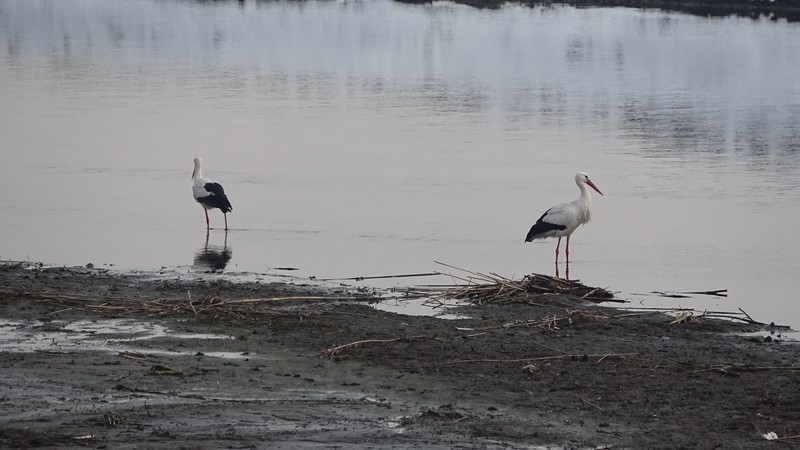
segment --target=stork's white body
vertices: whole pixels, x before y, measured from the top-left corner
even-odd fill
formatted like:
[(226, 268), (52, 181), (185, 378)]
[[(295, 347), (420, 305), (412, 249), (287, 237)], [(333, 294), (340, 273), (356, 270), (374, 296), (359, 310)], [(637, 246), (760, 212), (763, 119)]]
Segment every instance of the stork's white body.
[(574, 176), (581, 193), (580, 197), (574, 201), (553, 206), (542, 215), (531, 228), (526, 237), (525, 242), (529, 242), (533, 240), (554, 237), (559, 238), (555, 253), (557, 263), (559, 252), (561, 237), (567, 237), (566, 256), (568, 263), (569, 259), (569, 240), (572, 233), (581, 225), (588, 223), (591, 219), (592, 197), (589, 189), (590, 187), (602, 195), (602, 193), (589, 178), (585, 172), (580, 172)]

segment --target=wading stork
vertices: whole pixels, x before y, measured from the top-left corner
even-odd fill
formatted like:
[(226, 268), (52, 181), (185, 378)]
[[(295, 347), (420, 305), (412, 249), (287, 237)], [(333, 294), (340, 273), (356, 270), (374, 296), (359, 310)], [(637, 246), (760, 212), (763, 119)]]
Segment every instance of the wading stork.
[(208, 213), (208, 209), (220, 209), (224, 215), (225, 221), (225, 230), (228, 231), (227, 217), (227, 213), (232, 211), (232, 206), (226, 195), (222, 186), (215, 181), (203, 178), (202, 171), (202, 161), (198, 156), (194, 160), (194, 168), (192, 176), (193, 183), (192, 190), (194, 199), (203, 207), (205, 214), (207, 230), (211, 228)]
[(547, 210), (536, 222), (531, 228), (524, 241), (529, 242), (538, 239), (557, 237), (558, 241), (555, 253), (557, 264), (561, 239), (566, 236), (566, 261), (569, 262), (569, 242), (571, 234), (581, 225), (590, 222), (592, 201), (589, 186), (602, 196), (602, 193), (585, 172), (580, 172), (575, 175), (575, 181), (582, 193), (576, 201), (556, 205)]

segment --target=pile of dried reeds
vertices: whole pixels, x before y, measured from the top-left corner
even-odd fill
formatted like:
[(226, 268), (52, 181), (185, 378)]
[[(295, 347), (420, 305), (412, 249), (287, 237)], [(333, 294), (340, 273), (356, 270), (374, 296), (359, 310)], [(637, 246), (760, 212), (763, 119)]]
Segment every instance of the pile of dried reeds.
[(437, 263), (462, 272), (462, 274), (440, 273), (467, 284), (444, 290), (443, 297), (469, 301), (477, 304), (522, 302), (526, 303), (542, 301), (546, 296), (561, 295), (568, 295), (595, 302), (615, 301), (613, 293), (605, 289), (587, 286), (577, 281), (573, 281), (540, 274), (529, 274), (519, 280), (515, 280), (504, 277), (492, 272), (488, 274), (474, 272), (437, 262)]

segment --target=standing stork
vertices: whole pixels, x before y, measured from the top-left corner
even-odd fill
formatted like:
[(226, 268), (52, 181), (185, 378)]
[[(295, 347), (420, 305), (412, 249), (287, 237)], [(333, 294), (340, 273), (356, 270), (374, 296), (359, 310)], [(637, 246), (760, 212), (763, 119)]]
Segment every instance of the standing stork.
[(538, 239), (557, 237), (558, 241), (555, 253), (557, 264), (561, 239), (566, 235), (566, 261), (569, 262), (569, 242), (571, 234), (581, 225), (590, 222), (592, 201), (589, 186), (602, 196), (602, 193), (585, 172), (580, 172), (575, 175), (575, 181), (582, 193), (576, 201), (556, 205), (547, 210), (536, 222), (531, 228), (524, 241), (529, 242)]
[(202, 161), (198, 156), (194, 160), (194, 168), (192, 176), (193, 184), (192, 189), (194, 198), (204, 209), (207, 227), (207, 231), (211, 228), (208, 213), (208, 209), (220, 209), (224, 215), (225, 219), (225, 230), (228, 231), (227, 217), (227, 213), (232, 211), (232, 207), (221, 185), (215, 181), (203, 178), (202, 173)]

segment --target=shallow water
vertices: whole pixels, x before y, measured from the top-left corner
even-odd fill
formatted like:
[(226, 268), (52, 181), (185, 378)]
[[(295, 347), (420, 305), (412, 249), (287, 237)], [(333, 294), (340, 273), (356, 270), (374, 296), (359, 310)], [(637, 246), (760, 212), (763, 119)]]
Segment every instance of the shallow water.
[[(134, 352), (141, 355), (193, 355), (197, 352), (183, 352), (170, 349), (145, 349), (132, 345), (132, 342), (162, 338), (207, 340), (232, 339), (235, 337), (215, 334), (191, 333), (176, 333), (160, 324), (123, 319), (89, 320), (79, 320), (71, 322), (55, 321), (12, 321), (0, 319), (0, 350), (13, 353), (46, 352), (98, 351), (107, 352)], [(204, 355), (223, 358), (244, 359), (246, 354), (227, 352), (203, 352)]]
[[(6, 193), (0, 205), (0, 259), (31, 259), (56, 264), (107, 264), (120, 269), (230, 270), (328, 278), (382, 275), (446, 270), (436, 260), (468, 269), (517, 277), (530, 272), (554, 273), (552, 241), (522, 244), (527, 229), (548, 206), (578, 197), (572, 177), (578, 170), (587, 170), (606, 196), (594, 196), (594, 220), (572, 236), (570, 277), (615, 290), (636, 304), (746, 310), (757, 319), (800, 326), (797, 271), (800, 240), (793, 238), (800, 207), (800, 24), (738, 18), (714, 18), (619, 8), (529, 8), (514, 6), (488, 11), (445, 3), (410, 5), (388, 2), (201, 2), (183, 1), (19, 0), (0, 3), (0, 189)], [(206, 174), (224, 184), (234, 206), (227, 235), (219, 212), (211, 213), (213, 229), (206, 238), (202, 209), (189, 197), (193, 156), (203, 156)], [(729, 289), (729, 297), (660, 298), (651, 291), (690, 291)], [(353, 282), (381, 286), (442, 282), (423, 278)]]

